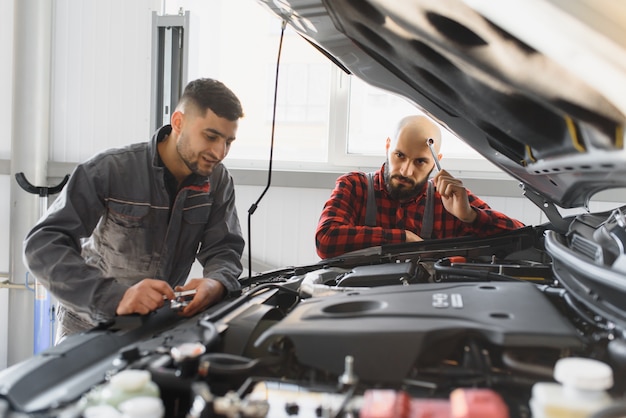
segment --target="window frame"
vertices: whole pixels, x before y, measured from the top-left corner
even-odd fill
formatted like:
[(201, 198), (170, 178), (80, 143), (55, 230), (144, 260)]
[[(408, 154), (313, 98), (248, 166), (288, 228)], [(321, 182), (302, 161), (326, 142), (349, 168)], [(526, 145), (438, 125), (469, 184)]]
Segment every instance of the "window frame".
[[(274, 169), (286, 171), (343, 172), (354, 170), (365, 170), (378, 169), (385, 160), (381, 141), (381, 155), (348, 154), (348, 140), (351, 82), (351, 77), (356, 77), (347, 74), (334, 64), (331, 70), (331, 76), (329, 98), (329, 112), (327, 157), (326, 162), (316, 162), (275, 160), (271, 162)], [(473, 156), (463, 157), (448, 157), (444, 156), (443, 163), (447, 170), (454, 174), (474, 179), (511, 179), (511, 177), (484, 157), (478, 158)], [(227, 158), (227, 166), (238, 169), (258, 169), (267, 168), (269, 163), (269, 147), (267, 160)]]

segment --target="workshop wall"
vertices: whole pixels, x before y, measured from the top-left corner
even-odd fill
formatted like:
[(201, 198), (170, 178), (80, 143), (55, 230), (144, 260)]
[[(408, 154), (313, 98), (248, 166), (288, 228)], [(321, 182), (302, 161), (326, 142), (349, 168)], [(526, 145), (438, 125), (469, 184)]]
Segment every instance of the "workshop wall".
[[(5, 16), (13, 16), (13, 1), (0, 1), (0, 14), (3, 18), (3, 23), (0, 27), (0, 54), (3, 58), (3, 65), (0, 65), (0, 91), (4, 92), (0, 97), (0, 125), (3, 129), (3, 134), (0, 138), (0, 159), (9, 161), (11, 151), (12, 111), (12, 88), (13, 24), (12, 19), (5, 18)], [(0, 281), (8, 280), (8, 277), (4, 278), (1, 274), (9, 272), (9, 260), (10, 236), (9, 231), (10, 213), (10, 176), (3, 173), (0, 177), (0, 196), (4, 196), (0, 201), (0, 251)], [(5, 368), (7, 359), (7, 338), (8, 298), (9, 290), (0, 288), (0, 369)]]

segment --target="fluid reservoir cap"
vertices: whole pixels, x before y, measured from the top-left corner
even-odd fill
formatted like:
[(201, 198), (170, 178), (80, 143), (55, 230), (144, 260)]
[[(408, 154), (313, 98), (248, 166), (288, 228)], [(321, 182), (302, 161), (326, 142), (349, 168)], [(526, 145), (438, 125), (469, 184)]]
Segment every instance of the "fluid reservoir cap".
[(171, 350), (171, 355), (175, 362), (180, 362), (189, 359), (193, 359), (198, 357), (204, 354), (207, 348), (202, 344), (198, 342), (193, 342), (191, 343), (184, 343), (174, 347)]
[(124, 414), (123, 418), (162, 418), (165, 412), (163, 403), (160, 398), (148, 397), (135, 397), (121, 403), (118, 408)]
[(613, 386), (613, 373), (611, 367), (604, 363), (594, 359), (572, 357), (559, 359), (556, 363), (554, 370), (554, 378), (563, 385), (579, 389), (587, 390), (600, 391), (607, 390)]
[(146, 386), (151, 379), (151, 375), (149, 371), (145, 370), (140, 370), (130, 369), (128, 370), (124, 370), (113, 376), (110, 381), (112, 387), (126, 391), (137, 391)]

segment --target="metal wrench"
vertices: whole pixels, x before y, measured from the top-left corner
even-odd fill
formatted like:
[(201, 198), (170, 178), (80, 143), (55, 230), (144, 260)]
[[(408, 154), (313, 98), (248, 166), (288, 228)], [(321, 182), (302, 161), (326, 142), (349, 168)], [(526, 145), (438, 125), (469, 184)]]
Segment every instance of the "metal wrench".
[(434, 141), (431, 137), (427, 140), (427, 144), (430, 149), (435, 162), (435, 164), (437, 171), (441, 171), (441, 166), (438, 157), (434, 148)]
[[(187, 296), (192, 296), (196, 294), (196, 288), (191, 290), (182, 291), (178, 292), (174, 292), (175, 298), (170, 300), (170, 309), (175, 310), (181, 310), (189, 304), (190, 300), (186, 299)], [(165, 296), (162, 298), (167, 299)]]
[[(196, 289), (192, 289), (190, 290), (175, 292), (174, 293), (175, 296), (174, 299), (175, 300), (188, 296), (191, 296), (196, 294)], [(163, 299), (168, 299), (164, 294)]]

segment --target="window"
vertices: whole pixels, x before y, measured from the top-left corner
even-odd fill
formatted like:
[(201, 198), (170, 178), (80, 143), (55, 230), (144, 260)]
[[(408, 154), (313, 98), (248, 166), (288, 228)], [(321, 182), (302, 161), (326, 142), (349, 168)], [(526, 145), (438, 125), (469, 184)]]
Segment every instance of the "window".
[[(413, 114), (424, 114), (415, 105), (404, 98), (369, 85), (355, 77), (350, 77), (350, 98), (348, 128), (348, 135), (346, 149), (348, 155), (381, 155), (384, 151), (385, 138), (395, 134), (398, 121), (405, 116)], [(447, 157), (462, 157), (481, 158), (479, 154), (449, 131), (442, 127), (442, 152)]]
[[(360, 166), (378, 167), (384, 156), (384, 144), (387, 137), (394, 134), (397, 121), (408, 114), (420, 113), (418, 108), (404, 98), (373, 87), (355, 77), (348, 76), (287, 25), (285, 32), (280, 61), (273, 157), (278, 168), (337, 169)], [(250, 3), (251, 7), (241, 7), (240, 2), (226, 0), (207, 2), (196, 0), (183, 2), (182, 6), (191, 9), (191, 38), (189, 72), (188, 80), (200, 77), (213, 77), (221, 80), (235, 92), (242, 101), (245, 116), (240, 125), (237, 139), (228, 157), (230, 167), (266, 167), (271, 142), (276, 66), (280, 37), (281, 21), (258, 4)], [(478, 154), (448, 131), (444, 131), (444, 144), (442, 150), (444, 157), (481, 158)]]
[[(231, 166), (242, 165), (248, 167), (265, 166), (269, 156), (271, 140), (276, 67), (281, 29), (281, 21), (254, 2), (246, 2), (246, 7), (242, 7), (240, 1), (187, 1), (183, 6), (191, 10), (191, 28), (189, 80), (199, 77), (212, 77), (222, 81), (235, 92), (242, 102), (245, 115), (240, 124), (236, 140), (228, 157)], [(273, 157), (276, 162), (303, 162), (320, 164), (326, 162), (328, 152), (329, 94), (332, 63), (287, 26), (284, 36), (280, 64)]]

